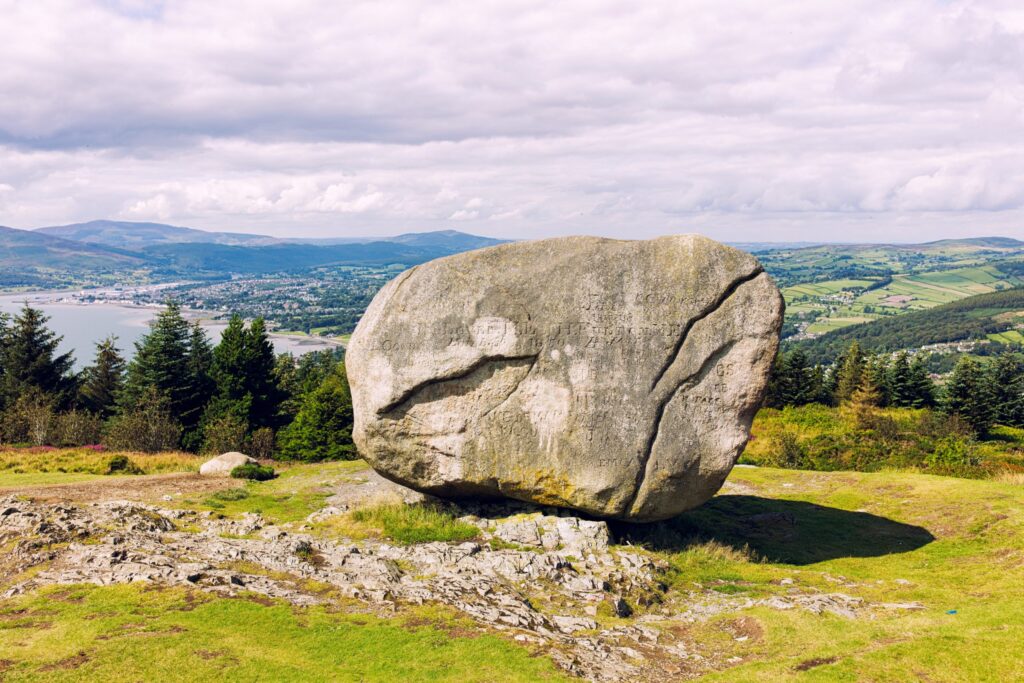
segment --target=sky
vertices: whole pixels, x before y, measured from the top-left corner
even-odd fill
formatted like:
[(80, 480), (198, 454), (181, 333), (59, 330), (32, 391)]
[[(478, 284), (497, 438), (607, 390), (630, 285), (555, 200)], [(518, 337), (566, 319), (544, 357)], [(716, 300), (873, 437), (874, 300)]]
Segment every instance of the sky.
[(932, 0), (583, 1), (305, 0), (0, 0), (0, 225), (27, 228), (105, 218), (294, 237), (369, 236), (446, 228), (515, 239), (580, 233), (627, 238), (696, 231), (726, 241), (915, 241), (975, 235), (1024, 236), (1024, 5), (1017, 0), (951, 2)]

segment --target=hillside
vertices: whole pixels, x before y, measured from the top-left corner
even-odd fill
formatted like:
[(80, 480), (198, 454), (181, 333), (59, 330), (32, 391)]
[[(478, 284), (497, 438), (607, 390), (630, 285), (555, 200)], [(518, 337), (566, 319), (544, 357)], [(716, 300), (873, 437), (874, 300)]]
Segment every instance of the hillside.
[(147, 260), (137, 254), (118, 249), (72, 241), (50, 235), (0, 226), (0, 287), (57, 287), (79, 282), (84, 279), (96, 281), (104, 277), (144, 266)]
[(794, 249), (775, 249), (759, 252), (758, 257), (782, 288), (787, 305), (784, 338), (805, 339), (850, 326), (930, 308), (975, 295), (1024, 286), (1024, 242), (1005, 237), (984, 237), (954, 240), (944, 240), (918, 245), (823, 245)]
[(172, 244), (147, 247), (143, 252), (151, 262), (159, 265), (158, 273), (212, 272), (246, 274), (298, 271), (321, 266), (340, 265), (378, 266), (398, 263), (410, 266), (452, 253), (448, 247), (413, 246), (392, 242), (371, 242), (338, 245), (276, 244), (268, 246), (248, 247), (211, 244)]
[(790, 347), (804, 350), (812, 363), (827, 363), (833, 361), (855, 340), (868, 352), (888, 352), (971, 339), (990, 339), (1004, 343), (1024, 344), (1024, 286), (1008, 290), (973, 296), (924, 310), (910, 312), (832, 331), (816, 338), (791, 342)]
[(506, 241), (453, 231), (410, 233), (376, 240), (357, 238), (281, 240), (261, 235), (212, 232), (154, 223), (99, 221), (27, 230), (0, 227), (0, 287), (26, 287), (47, 288), (131, 283), (274, 273), (300, 273), (315, 267), (413, 265), (458, 252), (494, 245)]
[(83, 223), (37, 228), (34, 232), (66, 239), (127, 249), (141, 250), (146, 247), (161, 244), (204, 243), (243, 246), (253, 246), (270, 244), (279, 241), (271, 237), (253, 234), (214, 232), (156, 223), (96, 220)]

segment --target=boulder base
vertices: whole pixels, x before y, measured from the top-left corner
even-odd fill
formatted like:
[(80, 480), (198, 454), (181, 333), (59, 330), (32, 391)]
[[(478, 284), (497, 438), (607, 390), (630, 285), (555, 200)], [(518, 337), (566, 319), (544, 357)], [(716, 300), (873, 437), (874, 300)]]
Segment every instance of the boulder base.
[(257, 463), (257, 461), (249, 456), (238, 452), (227, 452), (208, 461), (202, 464), (199, 471), (201, 475), (210, 476), (229, 476), (231, 471), (236, 467), (249, 463)]
[(509, 244), (443, 258), (404, 272), (379, 291), (354, 333), (346, 357), (355, 413), (354, 439), (366, 460), (385, 477), (420, 491), (444, 497), (504, 497), (577, 509), (593, 515), (639, 521), (664, 519), (701, 504), (717, 492), (746, 443), (752, 418), (761, 400), (777, 348), (784, 304), (778, 291), (754, 257), (697, 235), (682, 235), (640, 242), (577, 237)]

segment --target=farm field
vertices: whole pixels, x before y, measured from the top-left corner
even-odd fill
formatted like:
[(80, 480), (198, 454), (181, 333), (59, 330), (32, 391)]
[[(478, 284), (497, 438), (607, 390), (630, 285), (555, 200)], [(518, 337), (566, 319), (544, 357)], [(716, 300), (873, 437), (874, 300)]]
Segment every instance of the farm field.
[[(897, 315), (906, 311), (923, 310), (969, 297), (1024, 285), (1024, 279), (1003, 273), (993, 265), (922, 273), (894, 275), (889, 283), (879, 287), (880, 279), (844, 279), (796, 285), (784, 289), (783, 294), (787, 304), (787, 318), (792, 321), (809, 320), (804, 333), (814, 336), (852, 325), (868, 322), (887, 315)], [(866, 289), (874, 285), (878, 288)]]

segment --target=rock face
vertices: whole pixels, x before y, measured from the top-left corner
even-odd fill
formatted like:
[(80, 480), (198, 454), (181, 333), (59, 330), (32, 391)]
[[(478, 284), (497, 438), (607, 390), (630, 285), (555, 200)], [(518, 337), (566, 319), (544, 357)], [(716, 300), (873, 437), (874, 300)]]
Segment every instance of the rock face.
[(202, 464), (199, 471), (201, 475), (210, 476), (229, 476), (232, 470), (238, 466), (250, 463), (257, 463), (257, 461), (249, 456), (238, 452), (227, 452), (208, 461)]
[(594, 515), (640, 521), (664, 519), (701, 504), (719, 489), (745, 444), (777, 348), (784, 307), (780, 293), (752, 256), (696, 235), (682, 235), (641, 242), (575, 237), (503, 245), (440, 259), (404, 272), (379, 291), (354, 333), (346, 355), (355, 413), (354, 438), (363, 456), (381, 475), (417, 490), (443, 497), (504, 497), (577, 509)]

